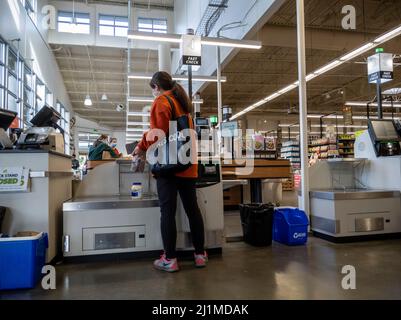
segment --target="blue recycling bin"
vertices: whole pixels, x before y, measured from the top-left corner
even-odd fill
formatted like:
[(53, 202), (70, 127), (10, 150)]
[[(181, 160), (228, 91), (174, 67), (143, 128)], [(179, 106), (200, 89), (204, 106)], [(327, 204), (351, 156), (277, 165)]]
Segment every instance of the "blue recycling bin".
[(46, 253), (48, 246), (48, 237), (46, 233), (40, 233), (36, 236), (28, 237), (20, 237), (0, 238), (0, 290), (25, 289), (30, 288), (34, 288), (41, 278), (41, 271), (46, 262)]
[(304, 211), (300, 210), (297, 208), (277, 208), (274, 213), (273, 230), (273, 240), (277, 242), (285, 244), (290, 246), (303, 245), (307, 243), (308, 235), (308, 229), (309, 221), (307, 216)]

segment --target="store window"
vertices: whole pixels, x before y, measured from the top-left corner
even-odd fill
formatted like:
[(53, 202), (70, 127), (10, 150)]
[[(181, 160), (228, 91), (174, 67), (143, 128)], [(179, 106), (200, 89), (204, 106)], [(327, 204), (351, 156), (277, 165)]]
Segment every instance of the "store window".
[(22, 74), (21, 70), (23, 63), (18, 57), (14, 50), (9, 47), (6, 51), (7, 58), (5, 59), (7, 62), (5, 66), (5, 86), (4, 90), (5, 100), (5, 104), (7, 109), (14, 111), (18, 113), (18, 117), (21, 118), (21, 103), (22, 91), (20, 85), (22, 81)]
[(37, 77), (36, 84), (36, 99), (35, 112), (38, 112), (45, 104), (45, 94), (46, 90), (45, 86), (42, 81), (38, 78)]
[(24, 68), (24, 72), (23, 95), (23, 103), (24, 103), (23, 107), (24, 113), (23, 111), (24, 119), (24, 126), (28, 126), (31, 119), (32, 119), (36, 112), (35, 111), (35, 105), (34, 100), (35, 102), (34, 81), (34, 75), (32, 71), (29, 67), (25, 65)]
[(78, 134), (79, 144), (79, 150), (84, 152), (89, 150), (89, 148), (96, 140), (100, 135), (100, 133), (98, 134), (86, 132), (81, 132)]
[(90, 34), (90, 17), (89, 13), (77, 13), (62, 11), (58, 11), (58, 32), (74, 33), (83, 34)]
[(4, 98), (5, 98), (4, 94), (5, 90), (5, 43), (0, 38), (0, 108), (4, 108), (5, 104)]
[(66, 110), (64, 106), (61, 102), (57, 101), (55, 109), (60, 113), (61, 117), (60, 121), (58, 122), (59, 126), (63, 129), (64, 133), (65, 151), (66, 154), (70, 154), (70, 124), (69, 126), (70, 120), (70, 112)]
[(138, 18), (138, 31), (148, 32), (157, 33), (167, 33), (167, 19), (163, 19), (143, 18)]
[(53, 95), (50, 90), (46, 87), (45, 88), (45, 105), (49, 107), (53, 107)]
[(99, 35), (109, 36), (122, 37), (127, 37), (128, 33), (128, 17), (119, 16), (105, 15), (99, 15)]

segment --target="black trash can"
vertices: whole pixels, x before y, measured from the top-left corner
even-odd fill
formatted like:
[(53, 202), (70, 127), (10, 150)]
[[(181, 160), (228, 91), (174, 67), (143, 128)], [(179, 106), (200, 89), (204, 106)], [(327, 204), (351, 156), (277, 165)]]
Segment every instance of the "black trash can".
[(1, 207), (0, 205), (0, 232), (1, 234), (3, 220), (4, 220), (6, 209), (5, 207)]
[(274, 213), (274, 205), (270, 203), (268, 204), (241, 204), (240, 207), (241, 222), (243, 231), (243, 237), (245, 242), (251, 245), (260, 247), (265, 246), (270, 246), (272, 243), (273, 221)]

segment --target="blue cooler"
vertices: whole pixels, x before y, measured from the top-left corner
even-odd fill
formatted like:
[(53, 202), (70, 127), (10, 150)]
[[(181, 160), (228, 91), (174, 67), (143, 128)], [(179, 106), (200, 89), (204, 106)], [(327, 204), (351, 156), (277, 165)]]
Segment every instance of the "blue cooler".
[(273, 240), (277, 242), (292, 246), (297, 245), (302, 245), (307, 242), (308, 234), (308, 229), (309, 221), (307, 216), (304, 211), (302, 211), (296, 208), (275, 208), (273, 227)]
[(46, 262), (46, 251), (48, 247), (48, 237), (46, 233), (39, 233), (38, 235), (30, 237), (20, 237), (0, 238), (0, 290), (6, 290), (28, 288), (34, 288), (41, 278), (41, 271)]

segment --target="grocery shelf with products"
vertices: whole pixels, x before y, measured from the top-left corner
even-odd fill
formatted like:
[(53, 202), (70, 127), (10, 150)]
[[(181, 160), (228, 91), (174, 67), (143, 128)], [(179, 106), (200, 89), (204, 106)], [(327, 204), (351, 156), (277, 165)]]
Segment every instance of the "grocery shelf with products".
[(355, 135), (345, 134), (338, 135), (337, 142), (340, 157), (345, 158), (354, 158), (354, 153)]
[(309, 149), (309, 157), (312, 159), (325, 159), (338, 158), (340, 155), (337, 145), (337, 140), (333, 138), (323, 138), (315, 140), (314, 140), (310, 142)]
[(294, 169), (299, 170), (300, 168), (301, 163), (300, 154), (300, 148), (299, 141), (293, 140), (289, 140), (291, 141), (283, 142), (281, 150), (281, 158), (286, 159), (288, 159), (291, 163)]
[(295, 140), (291, 140), (289, 141), (283, 142), (281, 150), (281, 158), (289, 160), (292, 166), (292, 175), (290, 179), (284, 183), (283, 184), (283, 191), (293, 191), (295, 187), (294, 180), (294, 174), (300, 173), (301, 167), (300, 148), (299, 141)]

